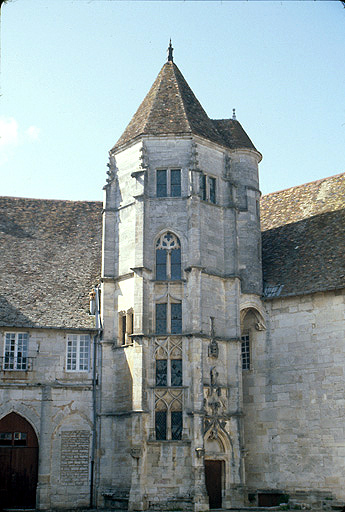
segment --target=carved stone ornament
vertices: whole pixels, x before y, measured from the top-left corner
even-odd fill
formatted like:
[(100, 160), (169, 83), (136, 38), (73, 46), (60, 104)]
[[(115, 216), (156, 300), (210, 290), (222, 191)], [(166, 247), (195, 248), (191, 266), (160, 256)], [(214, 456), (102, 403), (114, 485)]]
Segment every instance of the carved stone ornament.
[(140, 164), (139, 166), (140, 170), (145, 171), (148, 167), (149, 166), (147, 150), (145, 145), (144, 142), (143, 142), (141, 147), (139, 151), (140, 151), (140, 155), (139, 160), (140, 158)]
[(139, 447), (133, 447), (132, 449), (131, 447), (130, 453), (133, 458), (139, 459), (141, 457), (142, 453), (142, 449)]
[(200, 448), (197, 448), (195, 449), (197, 457), (197, 458), (201, 458), (205, 455), (205, 451), (204, 449), (199, 447)]
[(230, 156), (226, 154), (225, 156), (224, 169), (224, 178), (226, 179), (230, 179), (231, 177), (231, 160)]
[(219, 352), (219, 347), (217, 342), (215, 338), (214, 321), (214, 317), (210, 317), (211, 325), (211, 341), (208, 347), (208, 357), (214, 358), (218, 358)]
[(107, 185), (106, 186), (113, 182), (118, 171), (115, 158), (113, 155), (110, 155), (109, 159), (109, 163), (107, 164), (108, 170), (106, 173), (107, 173), (108, 177), (106, 180), (107, 181)]
[(198, 159), (197, 144), (194, 142), (192, 142), (191, 149), (191, 159), (190, 163), (191, 169), (196, 170), (198, 169), (199, 164)]
[(262, 331), (266, 330), (266, 327), (262, 322), (258, 321), (255, 325), (255, 329), (258, 331)]

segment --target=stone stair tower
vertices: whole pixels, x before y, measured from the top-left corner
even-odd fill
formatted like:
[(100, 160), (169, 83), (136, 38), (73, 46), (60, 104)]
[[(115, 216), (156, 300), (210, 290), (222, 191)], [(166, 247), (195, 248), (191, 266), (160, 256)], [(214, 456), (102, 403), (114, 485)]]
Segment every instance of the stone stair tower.
[[(174, 62), (170, 44), (168, 60), (163, 66), (150, 90), (117, 143), (111, 150), (104, 203), (103, 225), (102, 314), (103, 324), (99, 453), (98, 506), (117, 508), (128, 505), (130, 510), (164, 509), (206, 510), (209, 505), (226, 507), (242, 505), (245, 476), (243, 459), (240, 301), (259, 301), (261, 293), (261, 276), (258, 165), (261, 157), (236, 119), (210, 120)], [(212, 497), (206, 487), (213, 477), (219, 488)]]

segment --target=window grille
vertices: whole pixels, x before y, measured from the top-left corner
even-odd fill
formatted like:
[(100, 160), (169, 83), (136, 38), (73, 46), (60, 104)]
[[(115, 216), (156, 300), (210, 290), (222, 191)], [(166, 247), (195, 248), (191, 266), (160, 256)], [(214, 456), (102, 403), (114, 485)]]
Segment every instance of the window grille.
[(171, 362), (171, 386), (182, 386), (182, 359), (172, 359)]
[(159, 440), (166, 440), (167, 438), (167, 412), (165, 411), (156, 411), (155, 414), (155, 425), (156, 439)]
[(156, 361), (156, 386), (167, 386), (167, 359), (159, 359), (157, 360)]
[(249, 370), (250, 368), (251, 361), (250, 360), (250, 339), (249, 334), (244, 334), (246, 335), (241, 336), (241, 349), (242, 365), (242, 369), (245, 370)]
[(182, 437), (182, 411), (172, 411), (171, 414), (171, 436), (172, 440), (180, 440)]

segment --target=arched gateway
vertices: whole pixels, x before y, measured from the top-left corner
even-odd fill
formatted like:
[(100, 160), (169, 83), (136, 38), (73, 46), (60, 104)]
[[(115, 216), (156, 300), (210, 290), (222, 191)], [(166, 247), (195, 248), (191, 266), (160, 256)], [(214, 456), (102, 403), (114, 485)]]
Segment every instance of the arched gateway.
[(0, 420), (0, 509), (5, 508), (28, 507), (35, 508), (36, 502), (36, 492), (38, 469), (38, 441), (34, 430), (30, 424), (21, 416), (12, 412)]

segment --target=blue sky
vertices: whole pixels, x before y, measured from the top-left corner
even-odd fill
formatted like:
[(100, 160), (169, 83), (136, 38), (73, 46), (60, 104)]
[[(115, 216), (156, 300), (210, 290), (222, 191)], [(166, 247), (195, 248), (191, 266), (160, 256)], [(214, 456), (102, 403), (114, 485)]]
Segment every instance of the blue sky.
[(2, 7), (1, 20), (0, 195), (79, 200), (101, 200), (109, 150), (118, 139), (149, 89), (166, 59), (166, 50), (171, 36), (174, 49), (174, 60), (206, 111), (211, 118), (229, 118), (236, 107), (237, 117), (264, 158), (260, 166), (261, 190), (267, 193), (318, 179), (345, 171), (345, 9), (339, 1), (243, 1), (180, 1), (52, 0), (13, 0)]

